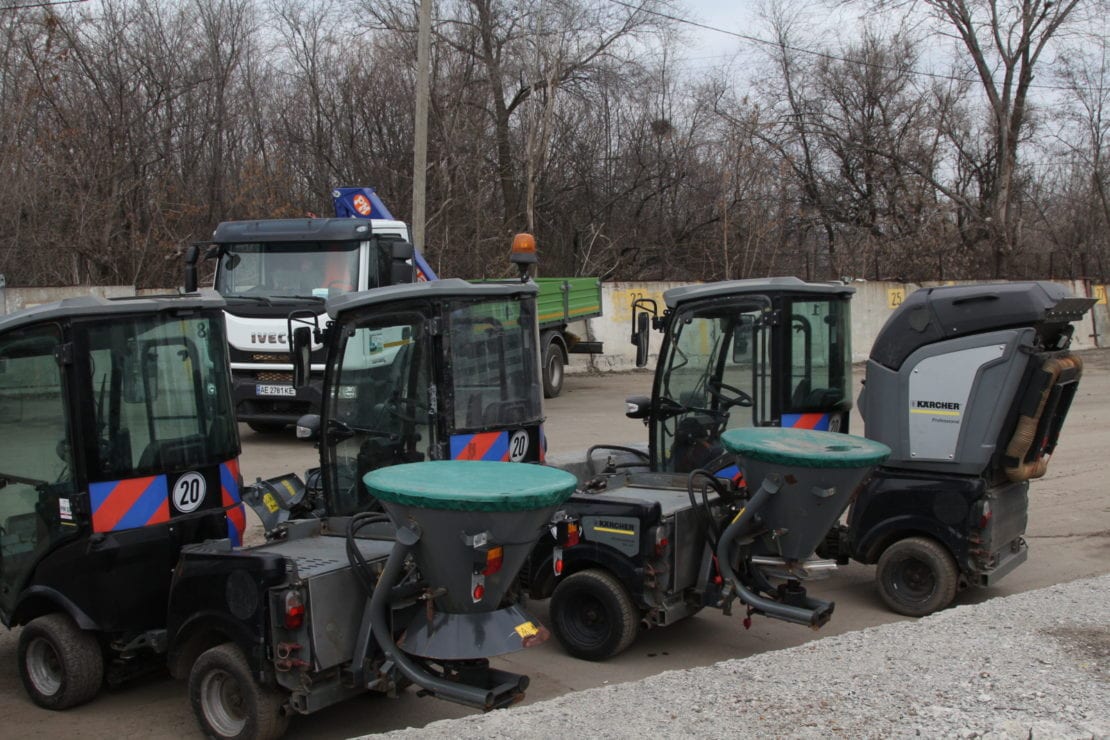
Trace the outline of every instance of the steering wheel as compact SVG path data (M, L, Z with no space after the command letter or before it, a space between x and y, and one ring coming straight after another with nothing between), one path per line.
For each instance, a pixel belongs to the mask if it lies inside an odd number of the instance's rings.
M717 380L711 380L706 383L706 389L708 393L722 405L722 411L734 406L743 407L749 407L753 406L753 399L749 394L740 389ZM731 395L726 395L724 391L728 391Z

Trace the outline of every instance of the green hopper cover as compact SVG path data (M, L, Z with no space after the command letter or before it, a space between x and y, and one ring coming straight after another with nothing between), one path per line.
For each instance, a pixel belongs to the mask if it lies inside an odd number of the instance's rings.
M577 479L573 474L555 468L523 463L451 460L447 461L430 461L390 466L367 473L363 479L370 494L384 501L417 508L478 512L508 512L534 510L557 505L567 500L576 489Z
M815 468L859 468L870 467L880 464L892 453L886 445L861 437L839 433L790 428L761 427L729 430L720 437L726 450L740 457L792 467Z

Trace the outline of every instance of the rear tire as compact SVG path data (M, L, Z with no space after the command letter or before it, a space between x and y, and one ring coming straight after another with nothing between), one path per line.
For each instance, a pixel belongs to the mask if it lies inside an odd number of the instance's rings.
M233 643L228 642L210 649L201 654L190 671L188 684L189 698L200 726L206 737L231 738L238 740L272 740L281 736L288 728L289 718L281 711L287 697L283 692L257 683L241 650Z
M18 656L21 679L29 696L38 706L53 710L62 710L85 703L93 698L102 686L104 674L103 652L95 633L81 630L70 616L61 612L35 618L23 628L19 638Z
M923 537L912 537L898 541L887 548L878 560L876 577L880 595L889 608L897 613L913 617L923 617L948 606L953 600L957 591L959 574L955 561L945 548L935 540Z
M640 615L625 588L609 573L595 568L578 572L566 577L555 589L550 602L550 613L554 635L569 654L580 659L599 661L615 656L629 647L637 635Z
M248 427L258 434L276 434L284 431L287 425L279 422L247 422Z
M565 372L565 357L562 347L553 335L544 347L542 371L544 398L555 398L561 393Z

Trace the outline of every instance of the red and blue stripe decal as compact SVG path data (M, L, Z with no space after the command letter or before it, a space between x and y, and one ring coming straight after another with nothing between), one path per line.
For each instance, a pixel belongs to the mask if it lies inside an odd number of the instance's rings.
M828 431L831 417L829 413L821 413L786 414L782 414L781 427L785 427L804 429L808 429L822 431Z
M509 461L509 443L510 437L507 431L452 435L450 439L450 453L451 459L458 460Z
M233 459L220 465L219 473L221 492L221 501L226 513L228 536L233 547L241 547L246 524L245 508L241 501L239 486L239 464L237 459Z
M90 496L93 530L98 533L140 527L168 522L170 518L170 509L166 475L155 476L90 484Z

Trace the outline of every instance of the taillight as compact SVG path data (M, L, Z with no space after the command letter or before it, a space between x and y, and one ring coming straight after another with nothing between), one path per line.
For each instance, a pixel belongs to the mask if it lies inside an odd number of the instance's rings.
M564 544L565 547L571 547L580 543L580 530L576 523L568 523L567 528L566 541Z
M298 629L302 627L304 623L305 611L305 606L299 592L295 590L287 591L285 596L284 625L286 629Z
M992 511L989 501L984 501L982 505L981 515L979 523L979 529L985 529L989 523L992 517Z
M503 563L503 546L495 546L489 548L486 553L486 558L485 567L482 571L482 574L487 576L492 575L500 571Z

